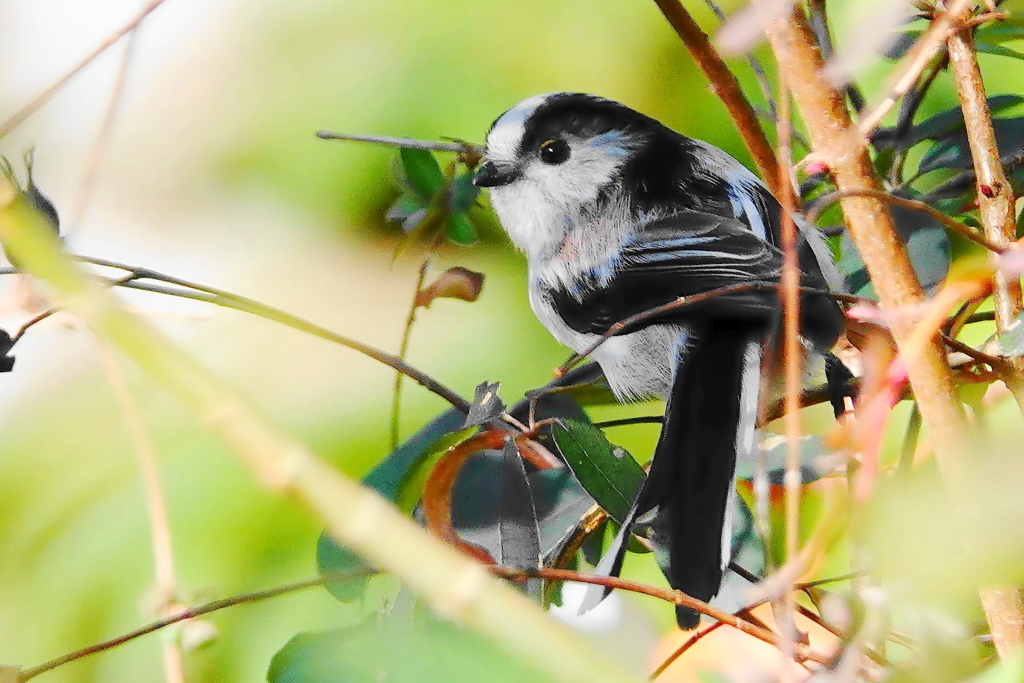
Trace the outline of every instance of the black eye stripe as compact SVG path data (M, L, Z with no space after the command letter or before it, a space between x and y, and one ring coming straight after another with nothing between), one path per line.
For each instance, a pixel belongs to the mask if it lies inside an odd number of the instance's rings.
M564 140L558 139L552 139L541 144L539 152L541 161L547 164L554 165L563 163L570 157L571 151L570 147Z

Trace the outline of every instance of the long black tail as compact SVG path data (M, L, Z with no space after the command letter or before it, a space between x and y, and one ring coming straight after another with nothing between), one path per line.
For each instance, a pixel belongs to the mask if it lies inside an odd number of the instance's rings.
M690 336L680 351L664 423L649 474L619 534L596 570L600 574L617 575L621 567L629 528L635 518L658 506L658 528L667 534L671 565L667 577L673 587L705 602L716 595L730 557L731 525L730 515L738 450L752 449L760 380L760 341L751 337L749 325L714 324ZM691 609L677 607L677 622L681 628L692 629L699 624L699 615ZM596 590L585 598L582 610L590 609L608 593Z
M701 600L711 600L718 592L731 552L731 511L738 451L749 451L753 446L760 378L760 342L750 337L749 327L745 330L716 326L703 339L692 345L677 368L664 424L654 458L675 463L659 504L667 519L661 521L668 534L671 566L668 578L673 587ZM692 610L679 607L676 620L682 628L695 628L700 616Z

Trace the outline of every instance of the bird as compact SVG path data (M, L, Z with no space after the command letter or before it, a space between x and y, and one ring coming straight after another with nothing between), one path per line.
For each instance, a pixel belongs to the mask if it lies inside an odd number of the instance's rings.
M782 271L782 207L762 181L721 148L681 134L620 102L585 93L561 92L526 98L500 115L488 130L483 160L474 174L474 184L489 191L491 205L507 235L528 260L528 296L536 317L557 340L577 353L585 352L616 323L679 299L735 286L732 292L643 318L613 335L591 353L619 401L658 396L666 401L666 412L647 476L616 536L596 569L599 574L618 575L632 524L654 513L666 534L670 561L666 573L670 586L705 602L716 596L731 555L731 508L735 492L735 463L753 452L758 408L773 393L782 393L781 308L777 287ZM841 290L843 284L819 231L798 220L798 258L801 286L800 329L805 375L819 372L844 326L844 312L829 292ZM699 625L699 613L687 607L676 607L677 624L688 630ZM609 590L597 587L589 606L605 597Z

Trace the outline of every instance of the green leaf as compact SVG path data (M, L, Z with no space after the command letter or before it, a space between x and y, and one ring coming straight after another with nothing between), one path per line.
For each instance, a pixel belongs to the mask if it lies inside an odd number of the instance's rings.
M556 446L582 486L612 518L618 521L624 519L645 477L643 469L626 450L611 444L601 430L591 425L572 420L564 420L555 422L552 433Z
M513 440L508 439L501 455L500 495L498 501L500 510L498 527L499 533L498 555L492 555L498 564L526 569L537 569L540 565L541 553L538 520L524 463ZM538 579L530 579L526 585L526 592L539 600L541 596L542 582Z
M903 139L896 141L896 148L901 149L907 149L926 140L938 140L956 132L964 130L964 121L962 108L958 105L938 113L911 127L907 134ZM991 113L996 114L1024 102L1024 96L1016 94L1003 94L988 98L987 103Z
M425 201L429 201L437 194L444 184L444 177L436 159L430 151L426 150L407 148L402 148L399 153L402 166L407 180L412 189Z
M913 267L923 288L930 291L939 286L948 272L951 259L950 243L944 228L933 219L922 213L894 205L891 210L899 234L907 245ZM841 240L841 257L836 264L850 292L862 297L877 298L866 268L851 237L844 231Z
M377 465L362 481L365 485L375 490L381 495L393 502L397 502L404 481L425 458L430 455L439 440L461 429L464 416L460 411L452 408L439 415Z
M409 194L403 194L398 197L394 203L389 209L386 215L386 220L391 221L404 221L413 214L425 208L422 200L417 196Z
M917 172L919 176L941 168L964 170L972 168L973 163L965 130L961 127L934 144L922 157ZM1004 158L1012 157L1024 148L1024 117L994 119L993 124L999 150Z
M784 479L788 458L788 441L780 435L773 435L759 452L740 459L737 463L736 479L753 482L759 465L758 460L763 460L768 483L774 485L784 485ZM806 484L816 481L830 471L821 465L821 456L828 452L823 439L815 434L799 438L801 483Z
M1007 356L1016 357L1024 356L1024 314L1016 317L1012 322L999 337L999 346L1003 354Z
M279 651L272 658L267 675L267 683L326 683L330 681L375 681L377 666L366 653L373 652L378 646L375 641L375 630L364 625L318 632L305 632L297 634Z
M369 572L356 576L362 570L368 569L367 565L355 554L337 544L326 532L322 532L318 540L316 560L319 574L324 575L353 571L353 578L326 583L325 588L334 598L342 602L351 602L361 599L372 576Z
M380 495L397 504L403 496L410 481L415 479L423 463L439 450L447 448L450 441L461 438L459 431L463 418L463 414L453 408L439 415L377 465L363 480L363 484L377 491ZM339 545L324 532L318 539L316 557L318 571L322 574L348 571L365 566L357 556ZM326 589L337 599L344 602L356 600L363 595L367 583L371 577L365 576L346 581L327 584ZM415 505L415 500L408 507Z
M491 683L548 682L549 678L513 659L488 640L473 632L415 610L410 614L375 614L359 625L326 631L301 633L294 637L272 659L267 676L268 683L402 683L484 681Z
M975 42L976 51L989 54L1017 59L1024 59L1024 53L1012 49L1000 44L979 40Z
M978 29L976 33L977 38L991 43L999 43L1024 39L1024 18L1015 12L1014 15L1009 16L999 21L990 22Z
M447 232L448 236L453 242L464 245L469 245L474 243L477 239L475 227L468 217L463 213L454 213L448 217L447 224Z
M554 468L530 473L529 479L539 523L541 554L547 557L559 550L566 537L573 531L584 515L595 503L592 497L586 492L568 469Z
M473 171L468 171L454 177L451 183L449 191L449 209L453 214L464 213L474 206L480 191L480 188L473 184Z

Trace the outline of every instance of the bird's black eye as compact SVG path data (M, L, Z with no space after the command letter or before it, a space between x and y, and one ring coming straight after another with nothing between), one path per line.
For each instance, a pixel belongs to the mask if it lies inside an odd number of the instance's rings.
M542 143L540 147L540 158L544 163L552 165L557 165L565 162L570 157L570 147L564 140L558 139L553 139Z

